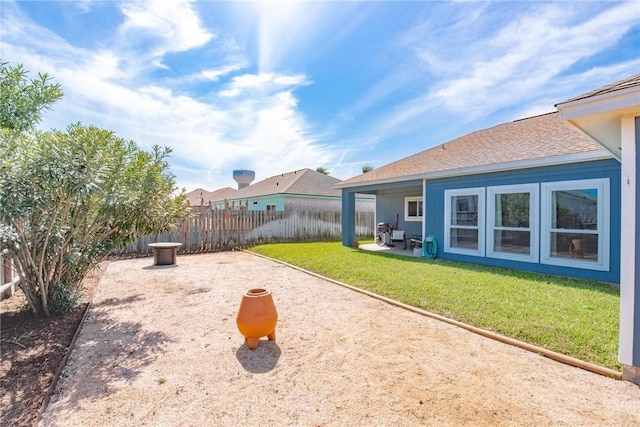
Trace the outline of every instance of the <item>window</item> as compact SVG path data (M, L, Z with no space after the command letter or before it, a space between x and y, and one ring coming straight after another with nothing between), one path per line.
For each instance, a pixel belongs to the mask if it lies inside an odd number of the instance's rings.
M533 262L538 262L538 238L537 234L538 226L538 184L533 184L492 187L487 188L488 209L487 234L487 257Z
M274 204L267 204L266 207L266 211L269 212L275 212L276 210L276 205Z
M605 213L605 207L609 207L609 179L595 179L591 180L543 183L541 188L542 194L541 255L541 262L547 264L599 270L609 270L609 215Z
M405 221L422 221L423 215L423 197L405 197Z
M455 253L484 256L484 202L485 192L484 188L474 188L470 189L445 190L445 251Z

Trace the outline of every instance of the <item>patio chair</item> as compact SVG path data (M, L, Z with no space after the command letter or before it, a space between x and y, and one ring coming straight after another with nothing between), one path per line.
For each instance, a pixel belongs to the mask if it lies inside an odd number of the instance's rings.
M404 249L406 249L406 245L405 232L404 230L393 230L392 233L390 240L393 246L395 242L402 242Z

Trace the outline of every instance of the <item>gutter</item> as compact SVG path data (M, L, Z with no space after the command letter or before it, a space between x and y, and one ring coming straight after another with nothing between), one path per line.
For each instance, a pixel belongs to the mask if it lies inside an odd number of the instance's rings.
M521 160L498 164L475 166L457 169L439 171L372 180L353 183L343 182L335 185L333 188L342 189L346 188L355 189L362 187L373 186L383 184L401 183L406 181L426 179L428 180L499 172L540 167L554 166L564 164L611 159L616 157L604 148L602 150L592 151L576 154L568 154L545 158L543 162L541 159L533 159Z

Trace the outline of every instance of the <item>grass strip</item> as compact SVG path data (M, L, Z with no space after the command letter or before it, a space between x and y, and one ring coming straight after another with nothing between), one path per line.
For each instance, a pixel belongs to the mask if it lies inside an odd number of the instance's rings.
M619 371L622 367L617 360L619 320L619 288L605 283L518 271L458 262L409 257L379 252L371 252L345 247L338 242L315 242L309 243L273 244L252 247L251 251L287 262L336 280L391 298L400 302L598 365Z

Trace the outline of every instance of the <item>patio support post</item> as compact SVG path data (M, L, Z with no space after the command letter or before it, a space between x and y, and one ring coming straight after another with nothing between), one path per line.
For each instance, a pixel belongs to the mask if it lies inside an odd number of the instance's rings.
M344 189L342 191L342 242L343 246L352 247L356 239L356 224L355 220L356 216L355 201L355 193Z
M640 174L638 167L640 163L640 117L623 117L621 121L622 165L622 232L621 240L622 251L621 262L619 359L623 366L622 378L640 385L640 235L640 185L638 185Z

